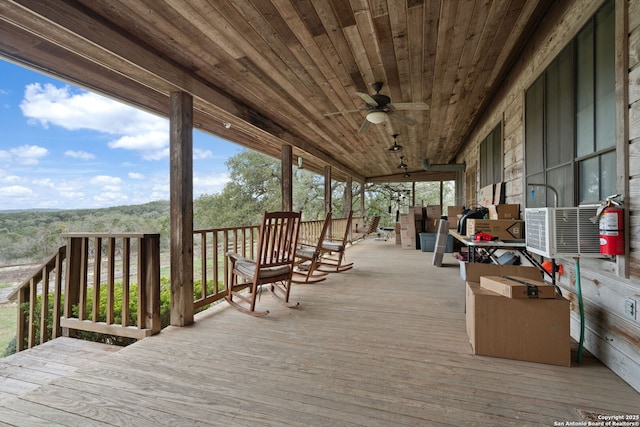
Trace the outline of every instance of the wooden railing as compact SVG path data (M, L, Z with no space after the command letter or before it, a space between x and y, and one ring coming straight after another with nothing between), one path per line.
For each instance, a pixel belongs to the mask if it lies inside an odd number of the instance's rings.
M63 235L67 240L67 245L62 247L10 295L8 299L18 301L18 313L16 350L21 351L62 335L71 335L77 330L137 339L158 333L161 329L160 306L160 234L142 234L68 233ZM229 276L229 264L225 253L232 251L248 258L254 258L259 226L245 226L194 231L194 281L200 284L194 287L194 310L223 299ZM300 239L317 242L324 221L306 221L301 224ZM332 219L333 233L343 234L347 218ZM116 307L121 307L121 312L117 313Z
M9 300L15 300L18 304L18 310L16 344L16 351L20 351L45 342L60 335L60 326L61 302L63 273L66 255L66 246L63 246L37 269L32 276L24 282L13 292L8 296ZM38 306L38 294L42 295Z
M229 263L225 254L230 251L238 253L247 258L253 259L256 249L259 226L240 227L194 230L194 281L199 281L201 287L196 287L197 293L194 297L194 310L213 303L226 296L226 288L229 278ZM312 242L316 242L323 226L323 220L305 221L301 223L300 240ZM346 218L332 219L332 227L335 232L342 235L346 224Z
M74 335L74 329L121 337L140 339L159 332L161 328L160 309L160 257L159 234L135 234L70 233L62 236L67 238L67 245L62 247L27 280L20 285L8 298L18 302L16 352L32 347L62 335ZM137 277L137 283L130 280ZM136 303L131 309L132 300Z

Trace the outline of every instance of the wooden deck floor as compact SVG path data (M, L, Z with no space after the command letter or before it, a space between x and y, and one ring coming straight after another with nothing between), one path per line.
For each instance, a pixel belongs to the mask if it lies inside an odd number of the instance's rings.
M530 425L553 426L555 422L581 422L596 414L640 414L640 395L600 363L587 355L579 366L569 368L471 355L465 327L464 289L455 260L446 254L444 268L431 267L431 254L403 250L391 243L369 239L350 248L346 255L357 267L317 285L299 285L291 291L301 306L292 310L276 304L271 296L264 294L259 303L272 311L266 318L254 318L240 313L223 304L198 316L195 325L185 328L168 328L159 335L107 355L102 348L87 354L86 364L43 380L30 391L0 400L0 425L129 426L189 425L254 426L423 426L442 425L517 426ZM11 380L2 374L0 383Z

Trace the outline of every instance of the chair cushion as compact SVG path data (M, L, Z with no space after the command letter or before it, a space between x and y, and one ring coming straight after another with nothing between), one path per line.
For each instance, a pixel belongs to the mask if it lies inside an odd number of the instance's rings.
M322 248L326 250L329 250L335 252L339 252L343 250L344 249L343 245L339 242L327 241L323 241L322 244Z
M297 248L296 252L296 256L300 257L301 258L313 258L315 254L315 248L306 246L302 246Z
M264 267L260 269L259 275L259 279L264 279L276 277L286 275L290 272L290 265L281 265L283 266ZM256 265L254 261L243 258L236 261L235 267L239 274L249 278L253 277L256 269Z

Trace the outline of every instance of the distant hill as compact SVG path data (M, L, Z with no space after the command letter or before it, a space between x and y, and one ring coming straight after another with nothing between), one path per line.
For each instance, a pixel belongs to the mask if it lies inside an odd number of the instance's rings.
M121 232L160 233L165 239L160 241L165 245L168 238L169 216L169 201L156 201L141 205L132 205L95 209L60 210L44 209L0 211L0 266L13 265L25 263L40 262L55 252L56 249L65 244L61 234L69 232L97 232L114 233Z
M59 209L52 209L36 208L34 209L28 209L8 210L0 210L0 214L20 213L25 212L53 212L61 210Z

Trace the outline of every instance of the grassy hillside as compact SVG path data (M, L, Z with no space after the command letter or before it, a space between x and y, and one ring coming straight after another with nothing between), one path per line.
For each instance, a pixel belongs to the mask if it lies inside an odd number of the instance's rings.
M169 223L169 201L157 201L141 205L122 206L100 209L7 211L0 212L0 266L36 262L41 262L66 242L59 235L68 232L134 232L159 233L166 237Z

